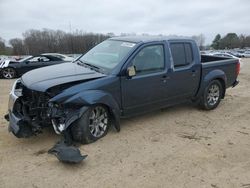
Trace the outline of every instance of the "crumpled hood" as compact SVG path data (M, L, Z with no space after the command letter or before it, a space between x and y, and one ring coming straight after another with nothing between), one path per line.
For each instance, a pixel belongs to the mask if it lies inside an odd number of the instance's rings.
M30 71L23 75L21 79L23 84L28 88L34 90L44 92L51 87L67 83L78 81L82 81L92 79L100 78L106 76L106 75L84 67L76 64L77 63L62 63L64 64L60 64L46 67L37 69Z

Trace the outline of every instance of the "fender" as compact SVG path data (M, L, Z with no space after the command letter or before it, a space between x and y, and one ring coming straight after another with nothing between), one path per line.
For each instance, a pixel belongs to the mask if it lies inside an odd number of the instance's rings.
M217 70L213 70L210 72L205 76L203 78L201 81L201 84L198 92L197 93L196 97L194 98L199 98L203 93L203 92L206 87L210 82L211 81L215 79L219 79L224 81L226 87L227 81L227 79L225 74L222 70L216 69ZM223 96L224 98L224 93Z
M107 106L108 107L113 118L113 120L114 126L119 133L120 129L120 109L118 104L112 96L112 95L104 91L98 90L86 90L88 91L80 92L78 93L72 96L71 96L62 102L63 105L66 106L77 106L81 109L85 109L86 112L86 108L83 107L90 106L96 104L102 104ZM83 110L77 110L76 112L77 114L73 116L80 118L80 114L79 113ZM53 97L50 101L51 102L56 102L56 99L55 101ZM65 123L67 127L63 128L66 129L69 125L69 123ZM74 120L76 120L75 117ZM72 124L72 119L71 122Z

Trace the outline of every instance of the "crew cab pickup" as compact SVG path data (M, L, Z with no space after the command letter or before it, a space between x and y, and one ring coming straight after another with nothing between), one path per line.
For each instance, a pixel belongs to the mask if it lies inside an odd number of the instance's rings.
M118 132L120 128L120 118L127 117L170 106L190 100L200 104L203 109L210 110L215 109L220 102L225 96L226 89L238 85L237 79L240 69L240 65L238 59L200 55L199 50L194 40L183 38L151 37L119 37L111 38L94 47L88 52L71 63L66 63L38 69L28 72L15 82L10 94L8 114L5 119L9 119L9 130L18 137L27 137L40 133L45 126L52 126L57 134L70 133L74 140L84 143L91 143L107 134L109 127L114 126Z

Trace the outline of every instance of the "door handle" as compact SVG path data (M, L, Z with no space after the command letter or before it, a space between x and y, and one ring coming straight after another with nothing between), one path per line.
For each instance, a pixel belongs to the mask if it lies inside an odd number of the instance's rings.
M165 82L164 83L168 80L170 79L170 77L166 75L164 75L163 77L162 75L161 81Z
M193 73L191 74L194 78L196 75L197 71L195 70L190 71Z

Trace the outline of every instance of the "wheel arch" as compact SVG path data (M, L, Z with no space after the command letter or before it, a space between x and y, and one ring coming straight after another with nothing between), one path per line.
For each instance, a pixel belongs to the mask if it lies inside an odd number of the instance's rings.
M194 97L197 98L201 97L205 89L211 81L216 80L220 81L221 85L222 83L223 89L223 93L222 97L223 99L225 95L227 79L225 73L221 70L218 69L214 70L210 72L206 75L203 78L201 82L202 82L202 83L196 96Z
M106 92L98 90L87 90L89 91L82 92L72 96L63 102L64 105L72 105L76 104L76 105L84 107L84 106L101 105L107 107L111 117L112 123L117 131L120 131L120 108L118 104L114 98L113 99L112 95Z

